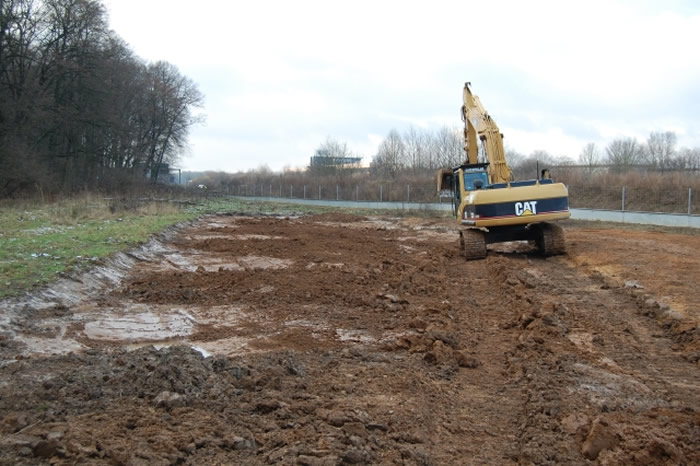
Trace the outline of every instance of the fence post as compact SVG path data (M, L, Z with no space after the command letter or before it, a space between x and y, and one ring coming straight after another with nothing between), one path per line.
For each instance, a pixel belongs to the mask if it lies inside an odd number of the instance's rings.
M290 199L293 198L293 185L290 185Z
M384 201L383 200L383 185L380 185L380 202Z
M282 198L282 184L280 184L279 187L280 188L279 191L280 194L279 195L280 198Z
M322 191L321 185L319 185L318 198L320 201L322 194L321 195Z
M410 185L407 185L407 202L410 202Z
M269 196L272 197L272 185L270 185L269 194L270 192Z
M306 199L306 185L303 185L303 199Z
M625 212L626 188L624 185L622 188L622 201L621 210Z
M689 188L688 191L688 214L689 216L692 215L692 188Z
M336 199L338 202L339 198L339 185L336 185Z
M356 185L356 201L359 201L359 185Z

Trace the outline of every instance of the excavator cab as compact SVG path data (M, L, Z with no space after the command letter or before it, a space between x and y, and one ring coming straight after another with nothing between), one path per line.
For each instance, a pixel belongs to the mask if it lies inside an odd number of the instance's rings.
M490 184L488 177L487 168L488 164L478 164L476 165L466 165L461 167L463 172L463 181L464 191L470 191L479 190L485 188Z
M487 188L490 184L487 169L488 163L482 164L466 164L450 169L449 168L438 170L437 177L438 192L445 192L457 190L462 187L464 191L472 191ZM460 169L462 172L462 184L456 183L459 178Z

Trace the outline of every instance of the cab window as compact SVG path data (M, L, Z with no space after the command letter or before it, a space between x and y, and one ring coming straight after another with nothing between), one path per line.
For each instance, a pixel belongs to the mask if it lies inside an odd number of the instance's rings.
M470 173L466 172L468 173L464 173L464 182L465 190L470 191L478 189L482 189L486 187L488 183L487 173L481 172Z

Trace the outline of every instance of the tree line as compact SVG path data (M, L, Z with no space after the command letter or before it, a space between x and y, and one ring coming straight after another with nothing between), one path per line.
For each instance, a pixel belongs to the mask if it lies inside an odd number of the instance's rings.
M435 131L421 130L412 126L402 133L393 128L379 145L377 151L370 164L370 173L387 178L395 178L402 173L428 172L443 167L451 167L464 163L465 157L462 129L445 127ZM602 150L594 143L588 143L582 150L578 157L578 164L591 168L605 164L614 171L621 172L633 167L642 167L651 171L692 170L700 170L700 148L679 148L675 132L666 132L651 132L645 141L641 142L634 138L619 138L612 141ZM526 155L506 146L506 158L516 179L536 176L538 167L576 165L575 161L569 157L551 154L543 150L538 150Z
M83 189L113 189L148 177L155 181L164 164L174 162L185 147L189 128L201 119L193 110L203 105L203 97L196 85L173 65L164 61L148 63L138 57L118 35L109 29L106 8L100 0L0 0L0 198L35 190L46 192L68 192Z
M645 141L641 142L632 137L615 139L602 150L597 147L595 143L588 143L582 150L578 158L579 163L592 168L599 165L606 164L619 171L623 170L628 167L643 165L656 171L687 170L700 170L700 148L677 147L677 135L671 131L664 132L651 132Z
M392 180L405 175L413 176L420 175L429 176L431 181L435 171L441 168L457 166L465 162L464 137L462 128L444 126L435 130L421 129L411 125L403 133L393 128L380 143L369 165L369 174L376 178ZM544 150L537 150L527 156L505 145L506 158L516 178L536 177L537 169L542 164L553 165L573 163L567 158L562 156L553 156ZM320 145L317 154L327 154L331 157L346 156L350 153L345 143L338 142L334 138L329 138ZM340 175L344 172L339 170Z
M441 168L457 166L465 161L462 128L444 127L431 131L411 126L402 133L393 128L379 144L367 169L356 163L344 165L334 164L335 160L361 158L350 150L347 143L330 137L318 145L313 157L328 157L329 164L296 169L287 168L278 173L265 166L233 174L208 172L195 177L196 181L215 189L227 189L230 193L233 186L246 186L250 187L290 185L324 186L329 189L339 186L346 190L359 184L384 183L416 186L433 184L435 171ZM672 132L652 132L644 143L632 138L617 138L602 150L594 143L587 144L578 156L578 161L564 156L555 156L544 150L538 150L525 154L506 146L506 158L516 180L537 177L543 167L555 167L555 175L559 181L572 182L582 185L588 183L579 175L587 175L603 167L600 175L623 175L629 171L660 172L668 171L690 173L700 169L700 148L677 148L677 136ZM606 184L636 184L638 179L608 178Z

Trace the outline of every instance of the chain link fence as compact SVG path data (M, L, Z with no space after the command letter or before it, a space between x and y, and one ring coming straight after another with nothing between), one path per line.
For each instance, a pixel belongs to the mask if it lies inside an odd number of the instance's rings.
M668 188L624 187L613 187L569 186L569 199L571 208L583 208L628 211L671 213L693 215L700 214L700 204L695 198L697 193L693 189L673 187Z
M434 183L412 184L372 182L348 185L286 183L270 184L241 184L228 186L226 194L255 197L349 201L428 203L449 202L449 200L439 198ZM696 198L698 193L690 188L669 187L665 189L660 187L624 187L581 186L569 185L569 203L571 208L602 209L606 210L671 213L693 215L700 215L700 203Z

